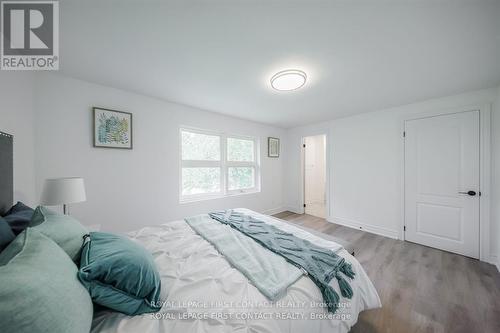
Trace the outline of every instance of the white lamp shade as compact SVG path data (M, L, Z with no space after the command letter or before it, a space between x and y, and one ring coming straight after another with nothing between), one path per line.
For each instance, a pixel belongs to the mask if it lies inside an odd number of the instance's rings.
M50 206L55 205L68 204L86 201L86 196L84 182L83 178L76 177L72 178L68 178L46 179L41 196L41 204Z

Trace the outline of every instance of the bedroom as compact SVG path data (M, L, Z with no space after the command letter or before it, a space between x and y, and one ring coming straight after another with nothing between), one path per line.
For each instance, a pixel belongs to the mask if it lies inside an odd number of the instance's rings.
M333 332L500 332L500 60L500 0L348 1L87 1L65 0L42 3L2 1L2 46L0 78L0 132L10 135L1 137L1 221L0 286L0 312L0 320L10 323L6 332L43 331L62 331L123 332L229 332L233 331L284 332L326 331ZM22 276L34 278L24 283L28 299L4 295L17 286L9 265L24 267L16 249L30 233L56 252L66 248L38 230L51 222L35 223L39 215L70 222L59 225L63 231L76 222L91 237L70 239L82 252L100 236L121 235L117 242L140 244L139 252L155 261L149 267L160 275L159 311L132 315L97 298L95 288L82 282L80 256L68 263L70 283L89 306L84 317L74 301L62 309L53 303L66 303L63 293L51 300L39 283L61 267L26 271ZM353 292L352 298L343 296L339 281L331 277L330 286L350 307L348 318L323 318L343 311L319 306L326 296L307 275L285 285L282 278L309 270L263 245L234 226L218 234L237 237L262 258L279 262L280 267L256 260L265 274L258 279L242 265L254 262L251 255L234 262L238 250L218 248L217 241L194 226L193 216L240 208L248 209L238 213L292 234L295 245L304 239L345 259L355 270L354 279L341 274ZM21 230L7 211L19 201L34 210L40 205L48 206L28 213ZM123 120L119 140L100 124L102 117ZM265 296L264 283L279 284L287 295L278 298ZM44 301L55 309L25 313L28 305ZM306 140L320 136L320 154L310 154ZM308 187L309 176L318 176L320 185ZM320 172L307 158L319 156ZM50 44L50 53L42 47L29 48L35 43ZM423 204L449 208L416 210ZM64 179L68 179L71 193L61 191ZM220 229L225 224L212 218L211 225ZM104 241L103 252L115 249ZM43 26L50 22L51 39ZM320 202L319 213L309 207ZM34 54L41 61L29 64ZM423 171L424 183L416 184Z

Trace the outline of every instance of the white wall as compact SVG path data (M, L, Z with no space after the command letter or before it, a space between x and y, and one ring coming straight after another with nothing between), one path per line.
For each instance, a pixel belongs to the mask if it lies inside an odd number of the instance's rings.
M287 136L286 165L285 176L287 180L285 183L286 203L290 210L301 212L300 162L300 143L303 136L324 133L328 134L329 160L331 165L329 188L331 198L329 220L393 237L400 237L400 229L402 217L402 121L405 116L429 111L476 105L496 104L498 89L495 88L427 101L420 103L388 109L303 127L298 127L288 131ZM498 170L500 145L498 137L500 130L498 110L496 108L493 122L494 144L493 150L497 153L496 159L495 181L492 185L496 192L492 194L492 218L490 253L494 256L499 250L498 226L500 214L498 206L500 179Z
M38 195L46 177L81 176L85 178L88 202L71 205L71 212L85 224L101 224L103 230L122 231L136 229L146 225L153 225L216 209L235 207L247 207L258 211L279 210L283 205L283 184L282 180L283 158L267 158L267 136L284 137L284 130L273 127L229 117L107 87L52 74L40 74L36 80L36 182ZM182 125L260 137L262 181L261 193L244 195L179 205L179 128ZM92 105L133 113L133 150L98 149L92 147Z
M33 102L33 73L1 71L0 76L0 131L14 135L14 200L23 202L29 205L33 205L36 201L34 182L34 125Z

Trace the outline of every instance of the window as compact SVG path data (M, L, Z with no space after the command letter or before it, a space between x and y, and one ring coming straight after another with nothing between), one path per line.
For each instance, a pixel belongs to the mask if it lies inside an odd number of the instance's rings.
M194 129L181 128L180 133L181 144L180 201L193 201L259 191L260 183L258 157L258 140L254 138L226 134Z

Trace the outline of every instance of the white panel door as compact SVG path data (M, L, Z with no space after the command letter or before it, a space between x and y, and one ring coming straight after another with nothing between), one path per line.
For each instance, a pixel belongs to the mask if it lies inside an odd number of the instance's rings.
M479 259L479 157L479 110L458 113L405 121L405 240Z

